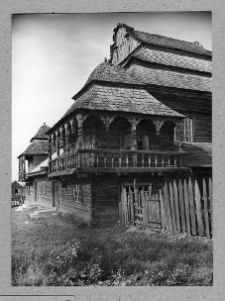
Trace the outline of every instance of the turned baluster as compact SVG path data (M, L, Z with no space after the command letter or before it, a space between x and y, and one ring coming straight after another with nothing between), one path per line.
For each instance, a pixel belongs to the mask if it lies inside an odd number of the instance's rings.
M112 153L112 169L114 166L114 155Z
M96 157L96 163L98 169L99 166L99 154L97 152Z
M121 167L122 162L121 153L119 156L119 167Z
M157 154L155 156L155 167L157 167L158 163Z
M162 167L164 167L164 155L162 155Z
M169 167L171 163L170 156L168 156L168 165Z
M174 157L174 165L176 168L177 164L177 159L175 155Z
M106 169L107 162L107 158L105 153L104 155L104 166Z
M126 155L126 166L129 167L129 161L128 152Z
M149 153L148 158L148 166L151 167L151 155Z
M144 167L144 154L142 154L142 167Z

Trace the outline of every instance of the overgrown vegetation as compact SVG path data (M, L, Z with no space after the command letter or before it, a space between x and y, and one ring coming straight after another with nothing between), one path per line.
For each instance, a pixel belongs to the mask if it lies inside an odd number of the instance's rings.
M96 285L101 286L140 285L160 286L187 285L212 285L212 241L207 239L173 236L163 233L148 234L144 232L129 232L119 226L109 227L98 229L89 228L88 225L79 220L75 220L69 215L64 215L58 212L53 215L32 220L28 216L32 211L20 213L13 210L12 215L12 286L61 286Z

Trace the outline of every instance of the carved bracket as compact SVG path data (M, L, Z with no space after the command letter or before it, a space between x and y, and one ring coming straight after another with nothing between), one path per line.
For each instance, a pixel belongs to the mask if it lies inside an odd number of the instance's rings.
M78 127L81 128L83 123L85 120L89 115L85 114L77 114L76 117L78 123Z
M116 116L112 116L100 115L100 117L104 124L106 128L106 131L109 131L109 127L111 122L116 118Z
M153 120L154 125L155 123L156 129L156 134L159 135L160 134L160 130L163 125L165 121L155 120Z
M138 122L139 124L142 119L133 117L134 118L130 118L127 120L131 123L132 131L133 132L137 131L136 130L136 126L137 128Z

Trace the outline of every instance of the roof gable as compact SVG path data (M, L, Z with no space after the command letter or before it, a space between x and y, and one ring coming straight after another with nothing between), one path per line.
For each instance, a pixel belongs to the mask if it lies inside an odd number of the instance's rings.
M128 26L128 25L121 23L120 22L114 30L113 39L114 42L118 30L122 27L126 28L126 31L135 39L140 42L155 46L182 51L194 54L198 54L204 56L212 57L212 52L206 49L197 41L193 42L189 42L172 38L167 37L155 34L152 34L140 31L134 30L134 28ZM111 53L112 51L112 46L111 48Z

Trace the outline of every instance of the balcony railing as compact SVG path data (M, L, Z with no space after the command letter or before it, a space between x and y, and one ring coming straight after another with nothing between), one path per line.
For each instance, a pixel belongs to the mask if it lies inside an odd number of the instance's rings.
M74 168L81 169L85 171L91 172L98 171L98 169L110 171L122 169L136 169L156 169L177 168L182 167L182 159L185 152L177 151L151 151L153 150L145 151L122 150L98 149L80 149L75 152L76 153L64 154L59 157L55 159L50 161L50 173L67 170Z

